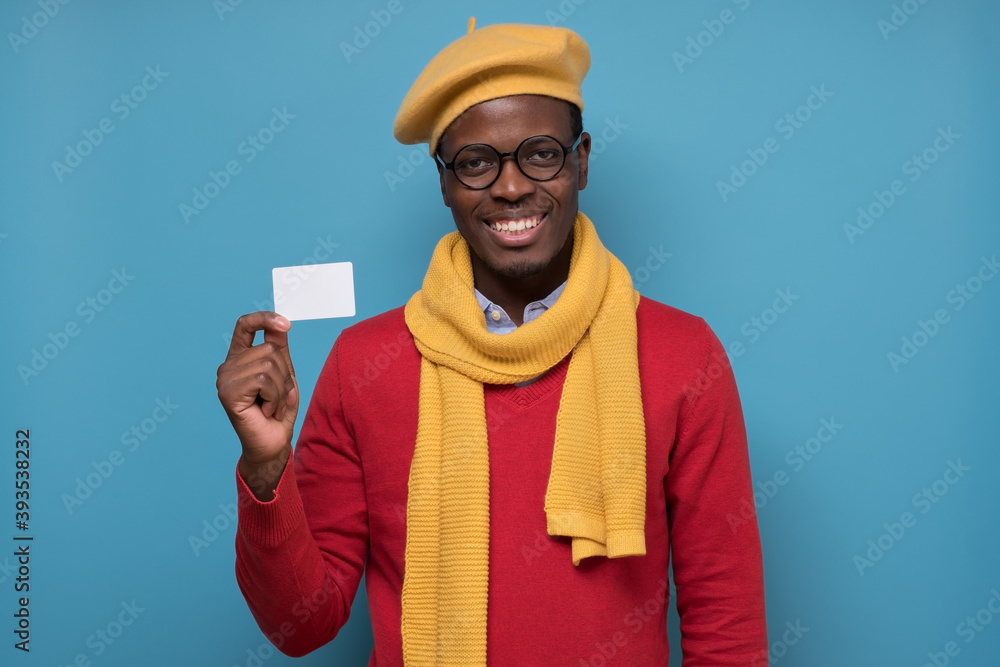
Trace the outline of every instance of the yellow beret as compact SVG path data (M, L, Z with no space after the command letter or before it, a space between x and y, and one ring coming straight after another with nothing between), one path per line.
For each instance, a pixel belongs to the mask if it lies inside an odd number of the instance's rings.
M577 33L567 28L518 24L496 24L476 30L473 17L469 23L468 33L448 45L427 64L403 100L394 121L394 136L403 144L428 143L431 157L435 154L440 137L451 122L473 105L496 98L522 94L546 95L574 103L583 111L581 84L590 66L589 46Z

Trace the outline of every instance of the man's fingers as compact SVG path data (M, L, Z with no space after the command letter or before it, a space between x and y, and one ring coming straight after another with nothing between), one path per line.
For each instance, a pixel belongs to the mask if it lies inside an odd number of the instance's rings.
M295 379L295 373L293 364L288 346L287 331L266 330L264 335L265 345L273 345L278 348L280 356L287 368L288 374L286 378L286 383L288 391L286 399L288 405L295 406L298 401L297 383ZM277 419L283 419L285 414L285 405L276 414Z
M261 360L268 364L273 364L285 382L285 391L290 392L298 387L295 381L295 372L291 365L291 359L288 355L288 348L278 348L277 344L271 341L254 346L240 355L239 361L240 365L233 370L238 373Z
M291 325L287 319L271 311L259 311L242 316L237 320L226 361L220 368L219 382L229 385L227 394L235 398L232 392L243 397L242 401L252 398L259 405L264 417L282 420L286 413L286 406L297 406L298 394L288 343L287 333ZM253 345L257 331L264 330L264 342L258 346Z
M287 356L272 342L266 342L246 350L238 357L227 362L227 370L229 374L243 375L258 367L265 368L272 366L285 380L286 389L290 390L295 386L293 380L293 373L288 364Z
M276 387L283 387L286 394L296 387L293 377L284 357L275 347L273 343L264 343L247 351L237 360L233 362L240 364L230 369L230 374L235 377L247 377L263 371L268 374Z
M287 349L287 332L292 324L285 318L272 311L258 311L240 317L237 321L233 333L227 359L239 354L252 347L256 332L260 330L265 330L265 341L269 335L280 335L284 340L283 346Z
M272 368L259 370L243 377L242 393L249 398L252 394L260 405L265 417L270 417L285 404L287 392L284 388L284 378L276 375Z
M219 377L217 384L223 404L239 412L248 407L255 401L262 406L265 416L270 416L286 403L296 404L298 397L289 395L296 387L293 379L282 357L276 350L272 343L265 343L245 352L236 360L228 362L229 366Z
M272 343L277 347L293 378L295 373L288 346L287 329L281 330L272 328L264 331L264 339L265 343Z

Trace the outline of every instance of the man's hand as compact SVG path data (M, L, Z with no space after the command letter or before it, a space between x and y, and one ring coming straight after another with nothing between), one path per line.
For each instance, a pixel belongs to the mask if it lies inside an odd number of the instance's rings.
M237 320L226 361L218 367L217 384L218 396L241 442L243 450L240 466L240 474L258 499L266 501L271 499L290 453L294 424L297 416L299 393L288 348L287 333L291 326L290 322L276 313L267 310L240 316ZM258 330L264 330L264 342L254 347L253 342Z

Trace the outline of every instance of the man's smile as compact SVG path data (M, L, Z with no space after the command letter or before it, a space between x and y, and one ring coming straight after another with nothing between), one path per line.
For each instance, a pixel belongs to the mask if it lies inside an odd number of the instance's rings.
M529 244L545 227L545 223L548 218L548 213L524 217L508 218L487 222L486 226L490 229L490 233L499 244L508 247L515 247Z

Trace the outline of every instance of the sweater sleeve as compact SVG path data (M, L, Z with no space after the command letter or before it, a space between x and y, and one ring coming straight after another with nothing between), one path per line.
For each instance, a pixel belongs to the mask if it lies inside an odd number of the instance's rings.
M362 462L342 409L337 356L342 338L338 338L319 376L290 462L285 468L272 500L264 503L256 499L237 471L238 505L238 526L236 538L236 580L258 625L274 646L287 655L299 658L332 640L347 621L370 548Z
M664 483L668 517L684 667L717 667L733 665L767 667L767 642L761 545L753 502L751 475L744 419L735 381L726 351L708 325L704 324L703 361L685 388L686 399L680 414L677 437Z

